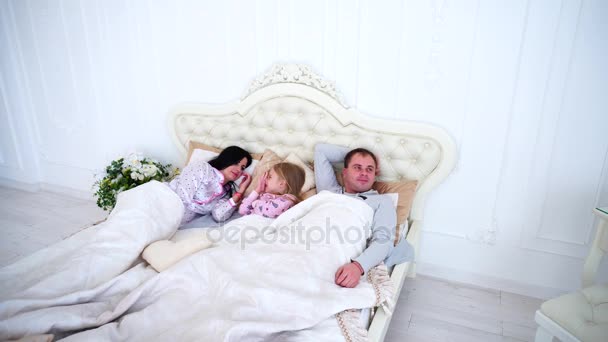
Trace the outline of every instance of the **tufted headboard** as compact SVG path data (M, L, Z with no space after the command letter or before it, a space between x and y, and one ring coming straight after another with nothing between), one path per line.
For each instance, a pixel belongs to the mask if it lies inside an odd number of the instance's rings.
M456 159L456 149L453 140L443 129L429 124L372 118L344 104L333 84L314 73L307 65L279 64L274 66L265 74L253 81L241 100L223 105L210 105L190 103L181 104L171 109L169 123L172 136L185 160L190 139L221 148L231 145L238 145L253 153L271 149L283 157L294 151L302 160L313 161L313 146L319 141L353 147L364 147L376 153L380 161L380 180L392 181L406 179L415 179L420 182L410 216L414 220L422 220L424 203L427 194L447 176L454 166Z

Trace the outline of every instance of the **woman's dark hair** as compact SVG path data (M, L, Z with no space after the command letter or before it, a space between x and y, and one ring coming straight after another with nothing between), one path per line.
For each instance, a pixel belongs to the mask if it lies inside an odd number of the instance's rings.
M250 153L243 149L237 146L229 146L222 150L219 155L215 158L209 161L209 164L216 169L220 171L232 165L238 164L243 158L247 159L246 167L250 166L252 161L252 157Z
M220 171L232 165L238 164L243 158L247 159L246 167L250 166L252 162L252 157L250 153L243 149L237 146L229 146L222 150L219 155L215 158L209 161L209 164L216 169ZM232 192L236 191L236 186L233 181L231 181L224 184L225 191L227 192L228 196L232 196Z

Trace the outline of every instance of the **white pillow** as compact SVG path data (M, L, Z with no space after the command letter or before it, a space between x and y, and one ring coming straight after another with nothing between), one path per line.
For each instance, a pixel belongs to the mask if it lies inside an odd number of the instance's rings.
M303 193L315 187L316 186L314 172L310 166L299 158L296 154L292 152L282 161L287 162L300 166L304 170L305 174L305 181L301 190L302 194Z
M191 157L189 163L195 161L202 160L208 162L219 155L219 153L201 149L194 149ZM244 170L252 176L253 172L259 161L253 158L251 165ZM236 185L239 186L243 178L239 177L235 182Z
M386 195L390 197L393 204L393 206L395 209L396 210L398 203L399 194L397 193L387 193L383 194Z
M219 153L201 149L194 149L190 158L189 163L191 163L195 161L203 160L203 161L207 162L219 155Z
M142 258L148 262L157 272L161 272L170 267L174 264L188 256L193 254L203 249L209 248L213 243L208 238L206 232L195 231L196 234L189 234L187 237L175 242L170 240L160 240L152 243L146 247L142 253Z
M399 228L400 235L400 239L406 238L404 237L407 236L408 230L408 220L404 220L406 221L402 223ZM399 195L398 193L386 193L382 195L386 195L390 197L394 207L396 211L397 210Z

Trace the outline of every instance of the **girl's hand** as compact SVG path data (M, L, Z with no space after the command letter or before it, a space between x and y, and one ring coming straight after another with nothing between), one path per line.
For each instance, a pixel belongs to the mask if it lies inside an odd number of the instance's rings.
M238 193L239 192L243 195L245 191L250 184L252 180L252 178L248 173L243 171L242 175L243 179L239 187Z
M260 178L256 188L256 192L259 194L261 194L265 191L268 174L268 170L267 172L265 172L261 178Z

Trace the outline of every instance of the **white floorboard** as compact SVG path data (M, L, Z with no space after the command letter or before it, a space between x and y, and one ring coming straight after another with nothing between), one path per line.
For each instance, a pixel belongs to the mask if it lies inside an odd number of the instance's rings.
M533 341L535 332L534 313L541 304L542 300L491 289L480 288L472 285L456 283L425 276L419 276L414 279L407 279L396 307L390 328L386 337L386 342L402 342L451 341L455 342L496 341ZM106 217L107 213L98 208L94 202L48 192L39 192L33 193L0 187L0 233L3 237L0 243L0 267L7 265L42 248L61 240Z
M105 218L108 214L97 207L94 202L43 191L33 193L4 187L0 187L0 233L2 237L0 244L0 267L10 264L38 250L63 239Z
M391 342L414 341L533 341L535 332L534 314L543 300L505 292L499 290L482 288L471 285L451 282L444 280L420 275L414 279L407 279L399 299L386 340Z

